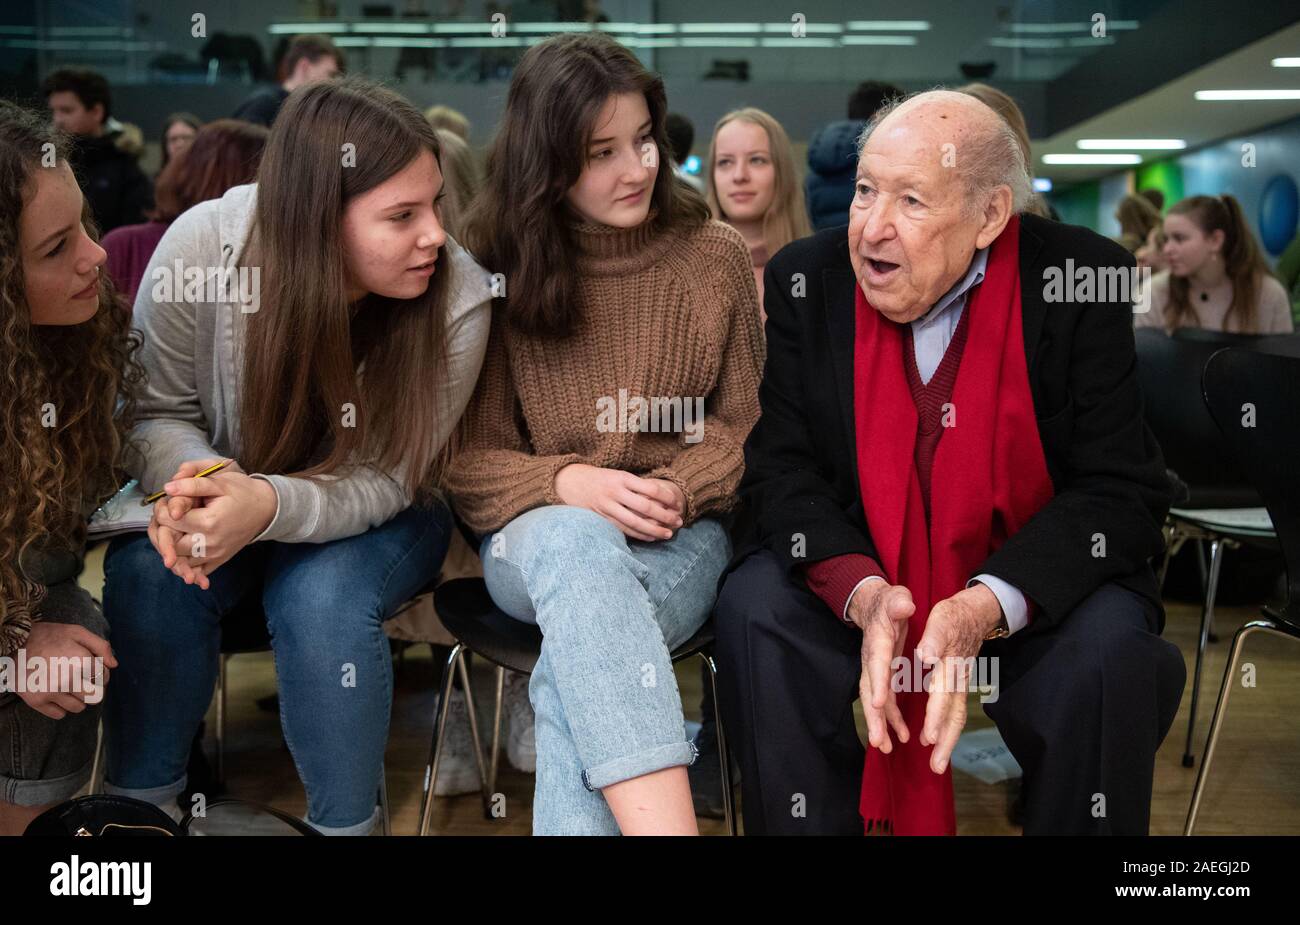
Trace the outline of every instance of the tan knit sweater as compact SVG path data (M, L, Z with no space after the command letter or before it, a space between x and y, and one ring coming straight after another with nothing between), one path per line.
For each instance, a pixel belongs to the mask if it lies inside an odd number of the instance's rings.
M529 508L562 503L555 491L555 473L570 463L585 463L673 481L687 498L686 523L730 510L743 469L743 443L759 414L758 391L764 348L749 252L738 231L714 220L681 236L654 233L649 219L637 228L621 229L587 223L572 226L578 248L583 324L566 340L546 340L524 336L508 327L500 302L494 308L487 353L473 400L465 414L465 439L447 474L447 487L457 511L470 528L481 535L499 529ZM682 411L669 412L662 402L643 431L637 408L651 406L654 399L679 399ZM703 423L688 427L687 409L703 408Z

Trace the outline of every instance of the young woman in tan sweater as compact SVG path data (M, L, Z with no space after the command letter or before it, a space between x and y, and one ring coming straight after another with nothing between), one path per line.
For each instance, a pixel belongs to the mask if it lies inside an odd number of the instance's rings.
M669 653L706 622L731 548L722 519L732 507L743 466L742 444L756 419L763 347L748 250L736 230L710 219L704 202L660 162L666 148L664 86L625 47L600 34L568 34L530 48L513 76L503 122L488 161L488 176L467 230L467 245L499 285L485 367L465 418L464 444L447 477L453 504L479 536L488 590L505 613L540 626L545 641L528 689L536 715L537 777L533 825L536 834L696 833L686 769L693 760Z

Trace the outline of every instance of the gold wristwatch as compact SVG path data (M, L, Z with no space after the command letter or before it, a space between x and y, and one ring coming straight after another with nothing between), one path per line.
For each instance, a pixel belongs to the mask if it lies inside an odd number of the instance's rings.
M1003 613L997 626L984 637L985 641L1005 638L1010 636L1009 625L1005 613Z

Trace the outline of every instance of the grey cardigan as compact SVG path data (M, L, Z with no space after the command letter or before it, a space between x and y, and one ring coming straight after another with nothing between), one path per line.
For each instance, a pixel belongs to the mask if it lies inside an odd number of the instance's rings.
M170 294L176 301L154 301L154 289L167 296L163 283L174 271L178 260L184 268L224 268L238 273L255 220L256 184L232 188L222 198L198 204L176 219L163 236L142 279L134 307L134 323L144 337L140 358L149 376L138 397L137 420L125 463L147 492L160 489L182 462L203 457L239 457L238 409L242 368L237 345L248 317L234 295L215 295L214 301L181 300L180 279ZM279 504L273 521L256 540L323 542L359 534L382 524L411 504L401 471L382 471L363 462L341 475L307 478L249 473L273 485ZM448 237L438 272L448 263L452 278L448 301L447 392L437 430L438 449L445 444L471 397L484 358L490 321L491 292L488 275L461 246ZM267 414L279 413L272 400L268 400Z

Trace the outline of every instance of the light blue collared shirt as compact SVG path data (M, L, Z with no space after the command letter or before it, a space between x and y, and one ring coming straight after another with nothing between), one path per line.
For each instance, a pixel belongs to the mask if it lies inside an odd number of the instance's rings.
M987 269L988 247L976 252L965 275L936 302L925 314L910 322L915 360L921 381L927 384L940 364L960 321L971 290L983 281ZM986 585L996 596L1006 617L1011 634L1028 624L1028 605L1023 593L1005 581L989 574L980 574L969 580L967 587L977 582ZM884 580L877 576L869 576L855 586L846 602L844 618L848 616L848 603L856 592L867 580Z

